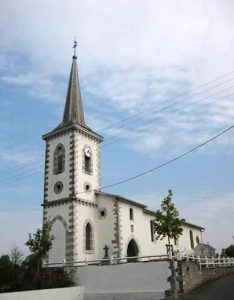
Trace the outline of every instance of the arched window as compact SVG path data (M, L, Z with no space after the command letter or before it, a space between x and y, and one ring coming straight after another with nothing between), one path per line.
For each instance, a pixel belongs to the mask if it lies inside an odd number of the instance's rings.
M92 172L91 171L91 157L87 157L85 154L85 171L88 173Z
M61 144L59 144L56 148L54 152L54 160L53 173L55 174L59 174L63 172L64 172L65 168L65 149L63 145Z
M133 220L134 219L133 210L131 207L129 210L129 216L130 220Z
M198 245L200 242L200 240L198 236L196 236L196 241Z
M193 233L191 229L189 233L190 233L190 240L191 248L194 249L194 244Z
M92 229L90 223L87 223L87 224L85 228L85 250L92 250Z

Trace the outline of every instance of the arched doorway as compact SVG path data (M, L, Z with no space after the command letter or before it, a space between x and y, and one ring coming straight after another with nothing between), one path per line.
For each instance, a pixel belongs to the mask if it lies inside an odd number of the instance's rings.
M131 239L128 245L127 250L127 256L130 257L134 257L138 256L139 252L139 249L137 244L134 239ZM128 262L132 262L137 261L137 258L128 258Z

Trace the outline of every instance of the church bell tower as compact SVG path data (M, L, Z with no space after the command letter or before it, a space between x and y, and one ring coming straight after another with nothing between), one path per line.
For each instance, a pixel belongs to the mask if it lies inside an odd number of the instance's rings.
M50 220L52 223L52 232L55 237L52 249L49 254L49 263L58 262L63 260L70 261L77 259L80 251L77 247L80 242L79 237L78 218L80 209L79 207L81 203L87 203L90 208L95 207L95 190L100 190L100 149L99 145L103 138L88 127L85 122L82 99L80 89L78 74L76 50L77 41L74 45L74 51L63 116L62 122L54 130L42 136L46 143L45 160L44 199L43 203L44 213L44 221ZM90 218L92 218L92 212L90 212Z

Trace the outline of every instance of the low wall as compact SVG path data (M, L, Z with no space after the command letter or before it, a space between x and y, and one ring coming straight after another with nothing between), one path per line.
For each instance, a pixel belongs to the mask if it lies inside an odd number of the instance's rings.
M63 299L72 300L84 300L84 288L82 287L67 287L69 288L64 288L50 289L40 290L26 291L20 292L4 293L0 294L0 300L53 300L65 300Z
M234 267L224 267L208 268L204 268L200 269L198 263L187 261L182 261L181 264L181 276L180 285L183 293L186 293L207 282L221 277L227 275L234 274Z
M85 293L108 293L149 292L163 292L171 287L167 280L170 275L169 265L168 261L152 261L150 262L141 262L122 264L111 265L95 266L89 265L87 266L77 267L73 279L76 285L85 286Z

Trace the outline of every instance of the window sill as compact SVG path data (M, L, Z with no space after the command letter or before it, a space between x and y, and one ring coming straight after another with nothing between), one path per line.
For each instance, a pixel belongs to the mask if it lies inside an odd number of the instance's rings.
M89 254L93 254L95 252L92 250L84 250L84 253Z

